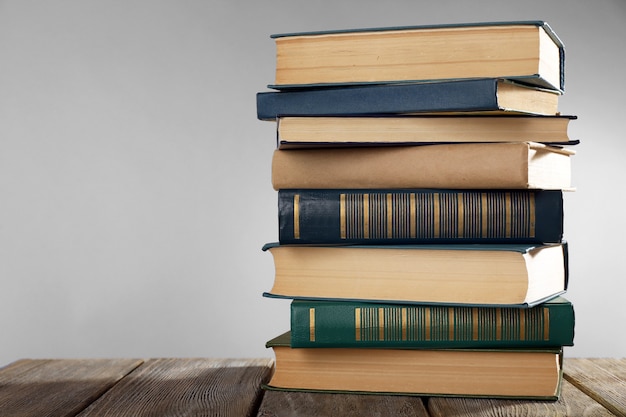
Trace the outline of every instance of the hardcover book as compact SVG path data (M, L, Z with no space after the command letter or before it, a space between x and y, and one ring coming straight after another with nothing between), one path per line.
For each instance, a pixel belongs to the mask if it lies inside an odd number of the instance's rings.
M569 138L567 129L570 121L575 120L577 116L537 116L519 115L515 116L455 115L398 115L392 116L335 117L278 117L277 122L277 148L284 149L348 146L374 146L420 144L471 142L534 142L557 145L574 145L579 142Z
M278 196L279 241L283 244L351 244L450 243L559 243L563 237L563 199L561 190L501 190L375 189L363 190L341 189L279 189Z
M401 303L426 303L492 305L536 305L563 293L567 289L568 272L567 243L544 245L411 245L351 246L291 245L269 244L263 248L272 254L275 267L274 283L270 292L264 295L271 297L321 299L336 299Z
M571 165L570 156L574 154L572 150L529 142L514 143L469 143L403 146L308 149L292 150L275 150L272 162L272 183L275 190L304 188L319 189L330 188L341 189L437 188L442 189L555 189L562 190L571 188Z
M545 21L520 21L510 22L455 24L280 34L272 35L276 45L276 76L274 88L364 83L402 82L460 78L506 78L561 91L564 87L564 45Z
M558 112L558 103L560 95L552 91L528 87L498 79L476 79L472 80L456 80L425 83L359 86L343 88L306 89L290 91L269 91L257 93L257 117L262 120L274 120L280 116L342 116L421 113L494 113L498 114L515 113L547 115L555 116Z
M540 349L461 349L436 350L432 349L407 349L317 348L313 349L291 348L290 335L286 333L268 342L266 346L273 349L275 356L275 371L266 387L270 389L301 391L346 392L372 394L481 397L556 400L559 396L562 379L562 349L557 347Z
M291 346L296 348L346 347L359 348L505 348L573 346L574 336L574 310L572 304L563 297L558 297L531 308L478 306L407 305L353 302L338 300L329 301L293 300L291 304Z

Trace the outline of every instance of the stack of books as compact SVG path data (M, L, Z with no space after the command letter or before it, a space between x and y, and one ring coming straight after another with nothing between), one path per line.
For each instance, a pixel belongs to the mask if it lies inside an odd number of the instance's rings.
M568 285L568 256L563 234L563 191L571 190L571 151L568 124L577 117L560 115L557 102L564 89L564 49L561 41L546 23L533 21L406 27L275 35L277 57L275 90L257 94L258 119L277 122L277 146L272 159L272 185L278 193L279 241L263 247L272 254L276 270L273 287L264 296L291 299L291 330L267 343L276 355L275 373L267 386L273 389L387 394L556 399L561 391L563 346L573 346L574 314L572 304L562 296Z

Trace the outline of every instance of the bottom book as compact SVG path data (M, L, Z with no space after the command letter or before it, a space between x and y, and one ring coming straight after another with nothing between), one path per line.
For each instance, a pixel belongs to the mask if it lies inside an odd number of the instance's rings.
M269 341L267 347L272 348L276 357L275 372L265 388L294 391L344 392L379 394L531 399L542 400L558 400L562 378L562 349L452 349L446 350L355 348L292 348L290 331Z

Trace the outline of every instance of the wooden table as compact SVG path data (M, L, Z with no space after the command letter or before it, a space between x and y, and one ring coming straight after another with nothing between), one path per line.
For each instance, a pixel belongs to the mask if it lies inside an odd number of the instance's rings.
M476 416L626 416L626 359L565 359L565 379L561 399L556 402L543 402L446 398L425 398L406 396L346 395L300 393L288 393L262 390L260 386L271 375L272 363L271 359L93 359L21 360L0 368L0 417L34 416L125 417L159 416L255 416L259 417L298 416Z

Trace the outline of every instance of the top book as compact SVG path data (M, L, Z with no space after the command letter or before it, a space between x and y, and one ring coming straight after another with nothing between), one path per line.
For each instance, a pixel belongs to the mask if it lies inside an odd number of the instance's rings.
M271 35L276 43L276 83L268 87L277 89L354 84L412 82L476 78L497 78L508 79L551 90L564 91L564 45L545 21L519 21L514 22L470 23L294 33Z

